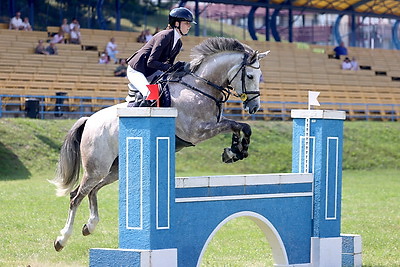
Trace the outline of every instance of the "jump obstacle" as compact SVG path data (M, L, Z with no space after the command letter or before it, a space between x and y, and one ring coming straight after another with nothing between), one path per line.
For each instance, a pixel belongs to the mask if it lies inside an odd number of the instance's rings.
M341 214L343 123L346 114L342 111L314 110L292 110L293 125L292 174L263 174L175 178L175 118L178 112L172 108L130 108L118 110L120 123L119 128L119 249L90 248L90 266L130 266L183 267L200 266L202 257L209 243L218 230L229 221L242 216L250 218L260 227L271 247L275 266L283 267L294 266L361 266L361 237L357 235L340 235Z

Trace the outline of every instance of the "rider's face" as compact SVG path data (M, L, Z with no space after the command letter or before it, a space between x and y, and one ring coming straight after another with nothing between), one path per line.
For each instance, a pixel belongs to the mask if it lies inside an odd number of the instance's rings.
M180 23L180 29L183 35L184 33L184 35L188 34L189 31L191 27L191 23L187 21L181 21L176 23Z

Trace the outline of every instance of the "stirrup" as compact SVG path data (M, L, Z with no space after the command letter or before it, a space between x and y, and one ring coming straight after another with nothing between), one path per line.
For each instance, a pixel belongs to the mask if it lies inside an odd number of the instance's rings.
M132 101L128 102L127 108L128 106L128 108L131 107L138 107L139 105L139 103L135 101Z

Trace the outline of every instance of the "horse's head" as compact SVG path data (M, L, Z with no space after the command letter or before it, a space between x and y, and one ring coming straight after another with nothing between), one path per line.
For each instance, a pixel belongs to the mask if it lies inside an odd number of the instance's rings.
M207 39L192 49L192 60L190 63L190 70L209 84L220 91L218 92L223 95L222 102L225 102L231 94L242 99L244 109L253 114L258 111L260 104L260 96L259 85L261 77L260 60L267 55L270 51L260 53L234 39L219 37Z
M261 53L251 50L246 49L247 51L243 54L241 63L236 65L232 67L228 73L228 86L236 91L236 96L240 97L240 98L243 103L244 109L251 114L257 112L260 107L260 96L259 85L261 78L262 74L260 68L260 60L266 56L267 56L270 51L268 51Z

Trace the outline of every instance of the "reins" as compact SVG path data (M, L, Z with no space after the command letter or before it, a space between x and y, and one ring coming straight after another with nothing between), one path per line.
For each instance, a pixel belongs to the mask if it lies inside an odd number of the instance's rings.
M185 82L180 78L180 79L179 83L193 90L198 92L211 99L215 102L218 109L217 122L220 122L222 114L222 105L228 100L231 93L228 89L224 88L213 83L199 76L189 72L188 74L189 74L194 77L201 80L207 84L213 87L222 93L223 96L221 100L216 99L214 96L210 95L191 85Z

